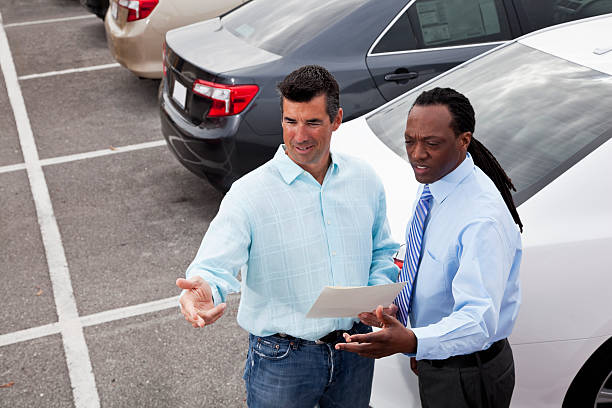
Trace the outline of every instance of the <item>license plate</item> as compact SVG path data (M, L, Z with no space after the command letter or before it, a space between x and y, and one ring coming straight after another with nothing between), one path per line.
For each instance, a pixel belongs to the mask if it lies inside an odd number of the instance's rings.
M118 6L116 2L115 1L111 1L110 5L111 7L111 14L114 19L117 20L118 16Z
M186 101L187 91L186 87L177 81L175 81L173 90L172 95L172 97L184 110Z

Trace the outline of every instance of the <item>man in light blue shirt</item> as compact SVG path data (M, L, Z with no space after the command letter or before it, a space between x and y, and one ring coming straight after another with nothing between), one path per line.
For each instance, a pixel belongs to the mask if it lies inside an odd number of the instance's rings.
M222 202L218 214L211 223L194 260L187 270L186 279L177 279L177 285L184 290L180 300L184 317L195 327L203 327L216 321L224 312L226 293L242 291L237 318L239 325L249 332L249 351L244 373L248 407L334 407L339 406L368 407L373 370L373 360L333 349L336 342L343 341L342 332L365 333L372 330L357 319L305 319L306 314L324 286L361 286L394 283L398 270L391 257L399 247L391 238L387 221L384 188L372 168L357 159L329 152L331 135L340 125L343 111L339 108L338 86L334 78L323 67L305 66L293 72L280 84L284 146L280 146L273 159L234 183ZM241 282L236 276L243 265Z
M514 367L511 349L507 341L516 320L520 303L519 268L522 253L519 229L522 225L510 194L511 182L489 151L472 136L475 125L473 108L465 96L449 88L436 88L419 95L409 114L405 134L406 149L417 180L423 184L419 189L419 198L424 191L430 208L424 222L416 280L410 296L408 312L412 328L407 328L380 308L374 312L361 315L363 321L384 326L382 330L372 334L346 336L348 344L338 344L337 348L376 358L400 352L412 354L411 366L418 375L421 401L424 407L505 407L509 405L514 385ZM406 240L413 239L417 227L411 228L412 222L408 224Z

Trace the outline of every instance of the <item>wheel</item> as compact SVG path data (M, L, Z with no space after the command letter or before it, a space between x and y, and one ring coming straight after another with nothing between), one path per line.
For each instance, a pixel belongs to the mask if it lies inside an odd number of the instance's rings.
M606 408L612 407L612 370L608 375L607 379L605 380L596 397L595 406L599 408L608 407Z
M599 347L584 364L572 382L570 386L563 402L563 408L580 408L584 407L605 408L612 408L612 338L610 338Z

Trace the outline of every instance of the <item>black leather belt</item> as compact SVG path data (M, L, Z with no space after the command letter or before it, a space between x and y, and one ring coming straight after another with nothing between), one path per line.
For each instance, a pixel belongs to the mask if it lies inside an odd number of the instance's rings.
M357 328L360 323L354 323L351 329L347 330L339 330L333 331L329 333L317 340L310 343L321 344L334 344L342 340L343 340L343 333L347 333L351 335L357 333ZM282 333L278 333L274 335L274 336L289 340L298 340L298 339L292 336ZM307 340L299 339L301 342L308 342Z
M487 349L465 355L452 356L443 360L424 360L434 367L439 368L447 367L450 368L459 368L476 367L479 365L478 358L480 359L480 364L483 364L493 359L500 353L507 343L507 339L503 339L494 343Z

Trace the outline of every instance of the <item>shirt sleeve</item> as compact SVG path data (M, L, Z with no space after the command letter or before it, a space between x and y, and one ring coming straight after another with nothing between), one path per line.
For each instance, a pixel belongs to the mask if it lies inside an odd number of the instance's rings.
M240 291L240 283L236 278L241 267L247 263L251 240L250 225L248 215L241 205L238 195L230 190L223 199L218 212L216 216L210 224L195 258L186 270L186 279L200 275L211 287L215 304L225 302L227 293Z
M376 214L372 230L372 257L368 286L372 286L397 282L399 269L393 261L393 255L399 250L399 244L392 239L389 225L386 213L386 199L384 189L380 182L378 192L378 200Z
M453 312L436 323L425 327L412 329L418 340L416 359L444 359L454 355L468 354L485 348L498 330L500 307L514 258L514 250L500 233L498 224L492 218L469 224L459 236L459 266L451 284L451 289L454 302Z

